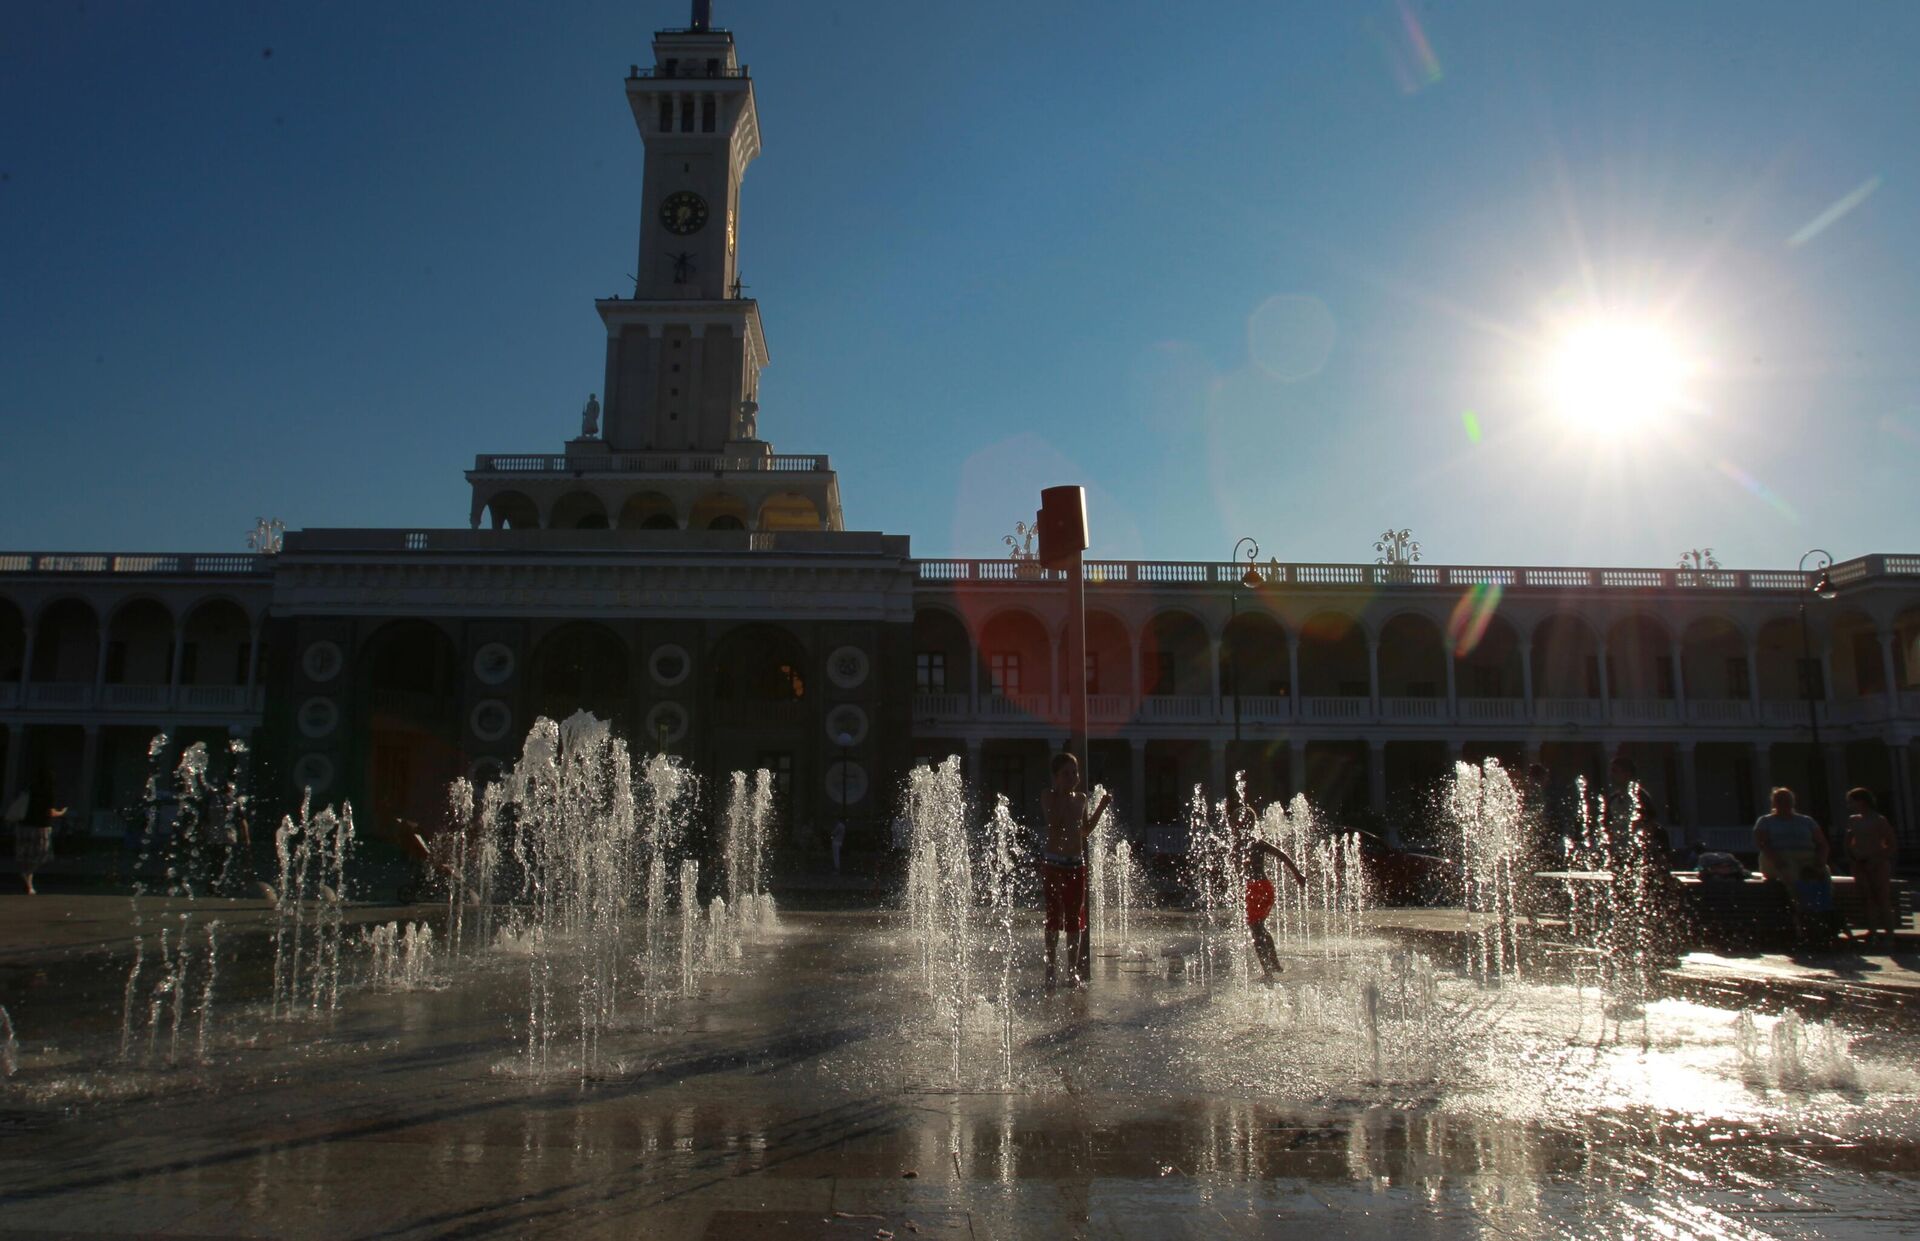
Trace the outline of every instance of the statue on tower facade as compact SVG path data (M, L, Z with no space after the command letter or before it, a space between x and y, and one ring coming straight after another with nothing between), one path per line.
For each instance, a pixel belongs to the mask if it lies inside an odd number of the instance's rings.
M599 434L600 405L595 394L590 393L582 414L581 438L597 438Z
M757 402L750 397L741 401L735 416L732 438L737 441L753 441L757 439Z

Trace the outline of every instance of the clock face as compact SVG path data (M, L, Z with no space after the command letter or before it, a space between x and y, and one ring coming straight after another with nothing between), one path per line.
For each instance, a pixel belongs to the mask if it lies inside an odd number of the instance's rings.
M679 191L668 196L662 203L660 214L662 226L671 233L678 235L688 235L699 231L706 223L708 212L707 204L699 195L690 191Z

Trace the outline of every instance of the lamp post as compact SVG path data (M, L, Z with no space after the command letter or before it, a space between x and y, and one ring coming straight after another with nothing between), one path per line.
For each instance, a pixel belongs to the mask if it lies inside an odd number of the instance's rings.
M1825 762L1820 743L1817 704L1814 687L1817 666L1812 655L1806 600L1803 595L1797 607L1803 646L1801 685L1807 708L1811 750L1809 780L1809 792L1814 810L1823 814L1827 811L1829 798ZM1833 558L1825 550L1816 548L1805 553L1798 563L1799 572L1806 573L1809 560L1820 575L1810 590L1814 596L1823 600L1831 600L1838 595L1827 573Z
M1259 554L1259 546L1252 537L1242 537L1235 543L1230 562L1237 565L1241 558L1243 546L1248 568L1235 579L1230 596L1230 619L1226 637L1229 644L1229 671L1232 697L1233 739L1237 748L1242 739L1241 726L1239 644L1231 626L1237 618L1237 606L1241 586L1252 588L1259 584L1259 575L1253 566Z

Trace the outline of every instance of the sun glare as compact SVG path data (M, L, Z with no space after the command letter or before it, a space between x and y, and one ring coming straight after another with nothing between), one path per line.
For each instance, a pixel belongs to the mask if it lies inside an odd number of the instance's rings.
M1689 368L1684 355L1671 335L1654 325L1630 320L1594 319L1572 326L1552 348L1546 378L1549 399L1556 412L1568 421L1592 432L1613 433L1640 427L1672 411L1679 403Z

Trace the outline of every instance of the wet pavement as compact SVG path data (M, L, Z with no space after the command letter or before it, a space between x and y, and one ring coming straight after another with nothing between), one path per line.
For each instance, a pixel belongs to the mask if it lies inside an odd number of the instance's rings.
M258 905L223 910L219 984L205 1054L120 1049L128 908L46 906L30 927L12 899L0 904L0 997L19 1032L19 1070L0 1087L0 1234L247 1236L1067 1237L1410 1236L1894 1237L1920 1232L1920 1026L1910 1010L1843 1010L1812 1022L1758 993L1675 993L1623 1007L1578 974L1475 983L1429 928L1285 943L1286 981L1270 990L1251 983L1241 954L1201 971L1191 922L1160 918L1141 927L1129 955L1099 957L1094 987L1048 995L1031 968L1012 976L1012 1020L980 998L955 1015L933 998L948 981L892 913L789 914L684 995L628 999L592 1063L530 1076L523 1054L528 962L510 943L439 962L405 989L365 982L365 953L350 949L338 1011L270 1018L271 913ZM1734 976L1815 970L1807 964L1772 958L1687 962ZM963 994L998 995L998 964L980 953ZM1037 946L1038 929L1021 922L1022 953Z

